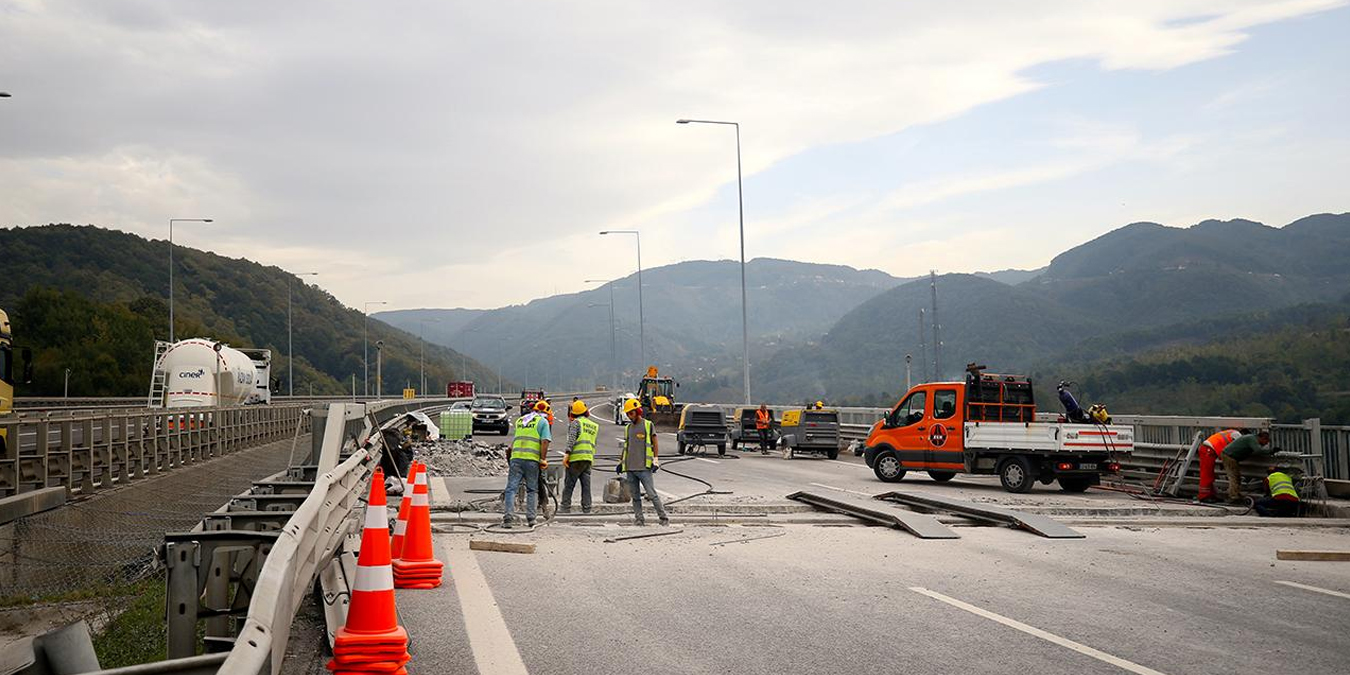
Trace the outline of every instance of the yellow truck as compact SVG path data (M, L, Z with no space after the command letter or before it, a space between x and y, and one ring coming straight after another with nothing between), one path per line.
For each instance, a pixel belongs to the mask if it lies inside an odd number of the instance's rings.
M11 325L7 313L0 309L0 418L12 412L16 385L21 382L15 379L14 369L15 363ZM21 381L26 384L32 380L32 361L31 350L25 348L22 353L25 364ZM0 455L6 450L7 432L6 427L0 426Z

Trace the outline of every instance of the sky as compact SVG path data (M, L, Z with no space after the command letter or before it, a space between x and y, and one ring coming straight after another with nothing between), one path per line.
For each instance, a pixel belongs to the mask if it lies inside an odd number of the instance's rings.
M350 307L383 300L384 308L495 307L587 288L586 279L619 277L635 271L635 237L597 234L610 229L641 231L643 266L739 257L735 127L674 123L682 117L740 122L746 258L773 257L880 269L895 275L1042 267L1057 253L1140 219L1183 227L1208 218L1248 218L1278 226L1310 213L1350 211L1350 86L1350 8L1345 0L1053 0L934 2L446 2L85 1L0 1L0 89L13 95L0 100L0 227L84 222L164 240L170 218L214 218L214 223L175 226L175 243L303 272Z

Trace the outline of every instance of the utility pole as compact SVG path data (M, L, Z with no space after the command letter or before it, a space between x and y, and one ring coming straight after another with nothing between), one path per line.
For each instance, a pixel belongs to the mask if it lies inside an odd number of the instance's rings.
M364 318L363 333L363 380L364 396L369 396L368 342L369 308L372 305L386 305L387 301L369 301L364 304L363 311Z
M383 340L377 340L375 344L377 352L377 366L376 389L376 400L382 400L382 352Z
M69 398L69 377L71 373L71 369L67 367L64 371L64 377L63 398ZM16 446L17 448L17 441Z
M929 382L926 342L925 310L921 307L918 311L918 326L920 351L921 373L924 382Z
M911 381L911 367L912 355L907 353L905 356L905 369L906 385L905 392L909 391L912 386Z
M936 274L934 270L930 270L930 285L932 297L932 319L933 341L934 367L933 376L934 380L941 380L941 351L940 328L938 316L938 305L936 287Z

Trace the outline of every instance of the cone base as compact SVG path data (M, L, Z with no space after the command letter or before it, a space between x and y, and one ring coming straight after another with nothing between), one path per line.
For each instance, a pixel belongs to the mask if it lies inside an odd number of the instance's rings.
M398 626L391 630L376 632L358 632L350 631L345 626L339 630L334 639L334 653L353 652L365 652L367 647L370 651L382 651L381 647L394 646L406 648L408 641L408 636L404 627Z
M373 663L391 661L395 661L410 656L404 647L396 647L388 650L353 652L349 651L335 654L333 660L339 664L343 665Z

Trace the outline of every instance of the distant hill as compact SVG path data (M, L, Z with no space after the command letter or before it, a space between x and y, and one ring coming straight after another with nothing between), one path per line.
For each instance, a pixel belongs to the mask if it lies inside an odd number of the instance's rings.
M975 272L974 276L986 278L1006 284L1011 285L1017 285L1034 278L1045 272L1046 268L1042 268L1031 270L1009 269L1001 270L993 272Z
M167 242L91 226L51 225L38 227L0 228L0 249L6 260L9 283L0 285L0 307L10 308L17 340L33 349L39 365L34 384L19 391L20 395L60 395L64 368L72 368L72 395L141 395L147 391L155 339L167 339ZM296 393L337 394L350 393L353 374L362 393L362 312L344 306L328 293L280 269L176 245L175 304L176 331L179 337L200 336L219 338L237 346L271 348L279 392L286 392L286 309L288 284L292 284ZM374 342L384 340L383 365L386 395L400 392L405 383L419 381L419 343L415 336L371 319L369 329L372 390L375 371ZM461 363L469 376L496 384L494 371L450 349L428 343L424 356L430 389L440 389L445 381L461 377ZM60 297L63 291L87 302Z
M416 331L418 318L439 318L443 324L426 324L427 335L501 367L511 378L549 388L584 386L612 379L609 304L612 290L618 334L616 342L621 388L631 389L643 369L638 347L639 313L636 273L588 291L543 298L529 303L482 312L464 324L464 310L418 310L414 313L385 312L374 315L406 330ZM741 284L739 263L732 261L692 261L643 270L647 361L687 383L739 370L741 351ZM857 270L849 267L760 258L746 263L752 363L785 346L815 338L852 308L902 281L877 270ZM455 332L440 329L459 324Z
M937 280L943 347L943 377L959 377L963 364L974 360L998 370L1023 370L1055 363L1082 363L1086 355L1128 355L1170 347L1193 346L1242 334L1245 324L1288 309L1284 320L1315 320L1334 310L1318 303L1338 303L1350 288L1350 214L1324 214L1301 219L1279 229L1244 220L1206 221L1189 228L1173 228L1151 223L1133 223L1063 253L1037 275L1014 286L993 282L994 275L941 275ZM889 402L904 384L903 357L909 352L918 360L918 308L932 309L928 283L922 279L883 293L846 314L814 345L782 351L755 366L755 396L787 401L824 396L835 402ZM930 313L927 354L932 360ZM1267 329L1280 330L1280 319L1272 319ZM923 370L914 365L916 381Z

